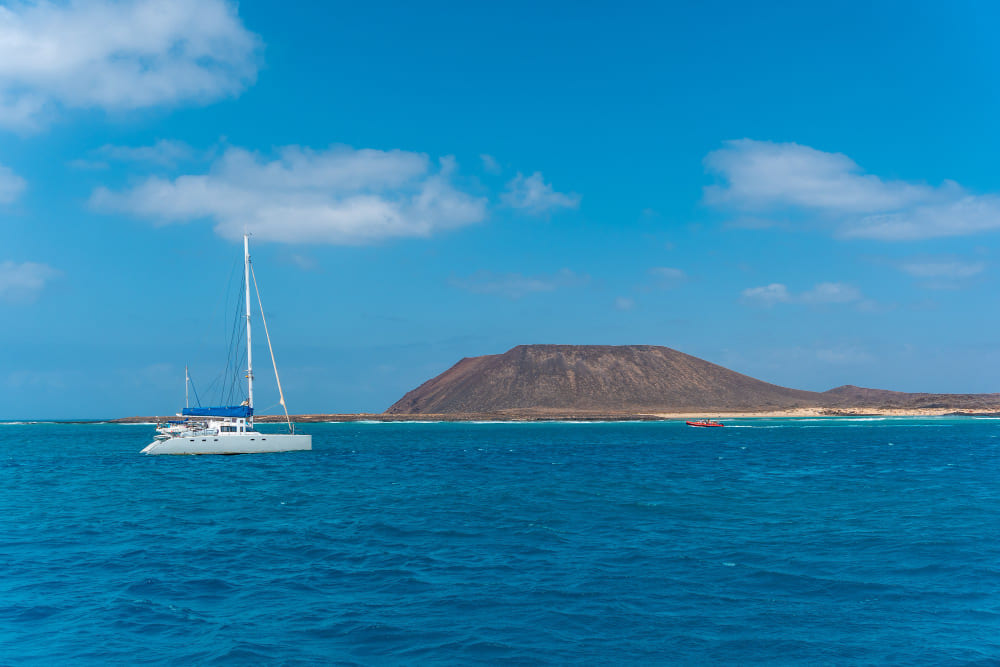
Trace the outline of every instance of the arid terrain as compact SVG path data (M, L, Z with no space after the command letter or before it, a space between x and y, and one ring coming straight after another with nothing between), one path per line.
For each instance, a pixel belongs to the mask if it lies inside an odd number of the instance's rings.
M824 392L805 391L773 385L669 348L654 346L606 346L522 345L501 354L467 358L403 396L383 413L323 414L294 415L295 422L392 421L533 421L551 420L580 421L677 419L697 417L733 418L738 417L892 416L987 415L1000 414L1000 394L960 394L908 393L844 385ZM114 421L130 423L155 421L166 417L128 417ZM255 416L260 423L285 421L283 416Z
M461 359L455 366L405 395L385 412L392 415L485 413L566 418L592 413L640 416L675 417L706 414L806 416L824 414L944 414L958 412L992 413L1000 410L1000 394L954 394L906 393L845 385L823 392L801 391L764 382L670 348L654 346L603 346L523 345L502 354Z

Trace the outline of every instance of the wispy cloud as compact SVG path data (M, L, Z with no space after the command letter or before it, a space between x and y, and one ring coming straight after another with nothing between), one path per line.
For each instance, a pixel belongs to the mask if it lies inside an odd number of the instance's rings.
M66 164L75 169L93 171L108 169L111 162L119 162L172 168L181 163L208 156L208 152L201 152L182 141L162 139L149 146L126 146L106 144L90 152L91 158L80 158L71 160Z
M19 303L34 301L50 281L61 275L59 271L45 264L30 262L17 263L10 261L0 262L0 301Z
M220 0L123 0L96 0L89 2L17 2L0 8L0 125L17 128L35 129L60 108L95 108L117 111L187 103L204 103L239 93L256 79L259 39L242 25L235 4Z
M874 359L871 353L864 349L853 345L841 345L830 348L823 348L815 350L815 355L818 360L824 363L832 365L855 365L871 363Z
M621 311L629 311L635 309L635 303L634 299L627 297L617 297L614 302L614 309Z
M161 166L173 166L180 162L191 160L199 154L193 147L181 141L163 139L149 146L119 146L107 144L98 149L96 153L104 158L115 161L149 163Z
M961 279L974 277L982 273L987 265L981 261L968 262L955 259L926 259L924 260L909 260L900 264L900 269L909 275L919 278L948 279Z
M276 160L239 148L230 148L210 165L207 173L185 175L171 180L153 177L130 190L115 192L99 187L92 195L91 204L99 209L122 212L168 224L203 219L213 220L218 235L236 239L246 228L260 240L293 243L361 244L397 237L427 237L436 232L479 222L486 216L486 200L461 191L451 182L456 166L452 157L442 158L436 168L426 155L398 150L386 151L340 147L318 152L292 145L281 149Z
M727 142L723 148L709 153L704 160L706 168L720 178L723 183L705 188L705 201L711 205L741 213L778 212L798 218L813 216L834 226L841 237L897 241L972 234L1000 228L1000 197L993 194L979 195L971 193L953 181L946 181L939 186L885 179L866 173L846 155L826 152L794 143L776 143L745 139Z
M286 259L303 271L319 271L319 265L317 261L311 257L296 253L290 253Z
M818 283L814 288L799 295L797 301L808 304L827 304L848 303L862 300L862 294L856 287L842 283L830 282Z
M68 160L67 165L74 169L89 171L98 171L107 169L111 166L106 161L100 160L95 160L80 158Z
M815 285L812 289L796 294L790 292L785 284L773 283L768 285L745 289L741 294L743 302L748 304L769 307L782 303L796 303L812 305L853 303L862 301L864 295L855 287L844 283L830 282L825 282Z
M578 274L568 269L563 269L552 275L525 276L519 273L510 273L502 274L489 271L480 271L468 277L451 279L451 285L474 293L499 295L512 299L518 299L533 293L550 292L563 288L578 287L589 283L589 276Z
M744 301L753 305L772 306L779 303L785 303L791 300L790 294L785 284L773 283L768 285L744 289L741 295Z
M492 155L486 154L481 154L480 158L482 162L484 170L493 174L498 174L502 171L502 167Z
M17 199L25 189L27 185L26 181L15 173L8 167L0 165L0 204L5 204L10 203Z
M975 277L979 276L988 268L984 261L971 261L952 256L939 256L935 257L912 258L901 262L897 265L900 270L917 279L922 287L929 289L950 290L959 289L969 284Z
M688 280L688 276L682 269L671 267L655 267L648 270L648 273L652 279L653 287L661 289L671 289L677 287Z
M507 183L507 189L501 196L501 201L509 207L523 210L534 215L543 215L562 208L574 209L578 207L581 197L573 192L568 194L555 191L551 184L545 183L540 172L536 172L526 178L519 171L515 178Z

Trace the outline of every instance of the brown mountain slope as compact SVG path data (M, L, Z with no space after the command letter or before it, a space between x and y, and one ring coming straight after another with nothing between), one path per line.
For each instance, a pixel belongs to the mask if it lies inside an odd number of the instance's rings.
M669 348L656 346L521 345L503 354L461 359L455 366L406 394L385 412L392 414L521 413L555 413L578 412L637 413L684 411L758 411L810 407L948 407L958 409L1000 406L1000 394L969 395L911 394L846 386L821 393L790 389L761 381Z
M408 393L388 409L388 413L440 413L567 410L624 412L662 410L669 408L756 410L819 405L822 394L785 388L752 378L669 348L654 346L521 345L503 354L463 359L452 368Z
M943 408L966 409L993 409L1000 405L1000 394L995 393L985 394L949 394L911 393L865 388L850 385L846 385L823 392L824 406L843 406L895 408Z

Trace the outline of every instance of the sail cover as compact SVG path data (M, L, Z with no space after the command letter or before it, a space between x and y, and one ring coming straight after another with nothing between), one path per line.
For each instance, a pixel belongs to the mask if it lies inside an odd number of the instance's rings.
M205 417L220 417L243 418L250 417L253 413L252 409L248 406L224 406L220 407L209 407L183 408L182 413L183 416Z

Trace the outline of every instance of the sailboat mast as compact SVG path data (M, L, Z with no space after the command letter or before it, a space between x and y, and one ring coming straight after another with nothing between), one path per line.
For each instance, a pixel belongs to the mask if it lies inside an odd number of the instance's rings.
M245 262L245 293L246 315L247 376L248 382L248 405L252 411L253 405L253 381L252 358L251 331L250 294L250 258L248 242L249 234L245 233L244 238Z
M190 408L189 401L189 378L188 367L186 364L185 369L185 408Z

